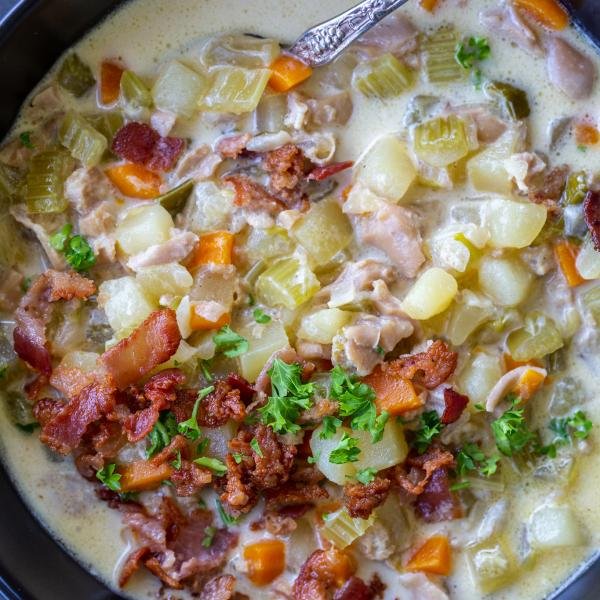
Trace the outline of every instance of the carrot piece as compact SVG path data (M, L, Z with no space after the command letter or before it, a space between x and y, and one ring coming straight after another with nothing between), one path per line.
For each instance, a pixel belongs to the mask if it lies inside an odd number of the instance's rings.
M384 373L379 366L372 373L362 380L373 388L376 395L375 401L378 412L386 411L392 416L397 416L421 407L424 403L423 399L417 395L413 385L411 381L400 377L396 377L389 373Z
M296 58L288 55L281 55L270 65L271 75L269 82L270 87L277 92L286 92L296 86L310 77L313 69Z
M569 24L569 17L567 13L557 0L514 0L514 4L517 9L521 9L527 12L536 20L541 24L546 27L553 30L564 30Z
M514 369L522 366L526 366L543 367L542 363L536 359L532 359L527 361L517 361L509 354L504 354L504 369L506 373Z
M215 321L211 321L206 318L197 312L197 305L193 304L190 307L190 328L194 331L204 330L202 331L217 329L229 324L231 321L231 317L229 313L225 313Z
M588 123L580 123L574 126L576 143L583 146L591 146L600 143L600 133L596 127Z
M270 583L280 575L284 571L285 565L285 545L282 541L273 539L264 539L244 547L244 558L246 562L248 570L248 577L255 585L262 586Z
M163 463L159 465L155 465L148 461L140 460L125 466L120 470L121 476L120 482L121 486L121 491L125 492L134 491L143 491L155 488L163 481L169 478L173 470L169 464Z
M161 177L157 174L145 168L144 166L131 163L120 165L106 169L105 173L115 186L125 195L133 198L144 199L152 199L160 195L160 188L162 181Z
M429 12L434 12L437 7L439 0L420 0L420 7Z
M349 554L333 546L325 551L325 557L330 566L330 573L334 576L336 585L337 587L341 587L357 570L357 565L355 559Z
M232 255L234 239L234 235L227 231L214 231L201 236L197 248L187 268L194 269L206 264L219 264L226 265L232 263Z
M529 400L539 389L543 384L546 378L543 374L532 369L528 369L521 376L512 391L524 401Z
M414 553L406 566L407 570L414 571L422 571L428 573L446 576L451 572L451 551L448 538L442 535L437 535L430 538Z
M102 104L106 105L114 103L118 100L120 93L120 83L122 75L124 71L119 65L105 60L101 65L100 88L100 100Z
M578 247L566 240L562 240L554 246L554 252L557 263L567 282L570 287L575 287L585 282L586 281L579 273L576 266L576 261L579 250Z

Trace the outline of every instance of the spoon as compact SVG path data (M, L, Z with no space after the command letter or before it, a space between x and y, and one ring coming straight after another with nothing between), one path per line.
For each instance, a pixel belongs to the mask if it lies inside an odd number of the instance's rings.
M286 51L297 57L310 66L321 66L331 62L349 45L357 38L366 32L399 7L405 4L409 0L364 0L354 7L343 13L304 32Z

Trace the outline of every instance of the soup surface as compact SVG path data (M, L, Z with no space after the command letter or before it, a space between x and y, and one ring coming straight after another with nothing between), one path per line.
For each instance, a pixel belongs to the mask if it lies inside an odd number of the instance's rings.
M133 0L67 52L30 97L0 151L1 360L4 388L0 426L2 457L23 497L56 538L105 583L127 597L277 598L534 599L550 596L600 546L600 522L594 484L600 465L597 449L600 294L600 123L597 55L553 2L481 0L410 3L348 49L333 65L312 70L281 51L307 28L349 8L353 1L305 2L261 0Z

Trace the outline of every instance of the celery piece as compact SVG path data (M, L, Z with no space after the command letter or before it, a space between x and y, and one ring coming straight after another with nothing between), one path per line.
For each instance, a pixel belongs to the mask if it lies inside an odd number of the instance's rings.
M57 74L57 79L60 86L77 97L81 97L86 92L95 84L95 80L89 67L83 63L77 54L72 53L65 58Z
M455 57L456 47L460 40L453 28L443 27L426 38L424 45L425 67L427 78L430 83L446 83L464 80L466 71L460 66Z
M487 299L468 290L464 290L462 293L461 301L456 303L451 310L445 330L445 335L452 344L458 346L464 343L469 336L480 326L484 323L492 319L494 315L493 307Z
M245 250L250 263L254 263L262 261L272 262L273 259L292 253L294 249L293 241L289 238L287 230L277 226L266 229L252 228L246 241Z
M230 65L252 69L269 67L280 53L279 43L275 40L255 37L247 35L227 35L215 38L208 43L204 50L202 60L208 67Z
M257 69L253 70L229 66L215 68L211 70L212 81L209 91L200 104L202 109L218 112L241 114L253 111L257 106L262 96L271 74L268 69Z
M152 90L152 95L156 107L173 113L182 118L190 118L196 109L199 100L207 90L208 85L206 77L178 61L172 61L164 70L156 81Z
M352 80L353 86L366 96L372 98L387 98L396 97L411 87L414 82L414 72L389 52L372 61L360 65L355 69Z
M182 210L194 187L194 181L190 179L184 182L178 186L161 195L157 199L158 202L173 215L177 214Z
M414 130L414 146L415 154L423 161L435 167L442 168L454 163L463 158L469 153L470 147L465 122L454 114L447 117L439 117L418 125Z
M553 320L543 314L538 312L533 312L526 318L524 326L510 333L507 339L507 344L511 357L517 361L527 361L532 359L541 358L563 347L564 343L557 327Z
M107 139L95 129L81 116L73 112L68 112L61 125L59 132L59 140L70 152L72 157L80 161L84 166L89 167L96 166L101 160L108 146Z
M589 182L587 173L584 170L579 172L576 172L569 175L563 196L562 203L567 206L570 205L578 205L582 203L589 189Z
M109 147L111 146L115 135L124 125L124 118L122 114L116 111L109 112L103 112L99 114L86 115L85 118L94 128L106 138Z
M120 94L124 105L130 110L135 111L145 108L151 108L153 101L152 94L140 77L131 71L125 71L121 77L120 86Z
M584 305L588 310L591 314L596 324L596 326L600 326L600 286L597 286L590 289L584 293L582 297L582 301Z
M324 524L322 531L323 536L338 548L343 549L351 544L365 533L375 520L375 516L371 514L368 519L352 518L344 507L334 512L323 516Z
M512 120L520 120L528 117L531 111L527 95L523 90L504 82L494 81L490 81L484 87L484 91L489 97L497 99L502 107Z
M27 183L26 200L28 213L57 213L65 211L68 206L68 202L63 193L64 181L74 168L74 162L70 155L64 150L49 150L33 157L30 163L30 169L27 176Z
M256 290L266 305L282 305L292 310L309 300L320 288L319 282L304 260L296 256L278 259L257 278Z

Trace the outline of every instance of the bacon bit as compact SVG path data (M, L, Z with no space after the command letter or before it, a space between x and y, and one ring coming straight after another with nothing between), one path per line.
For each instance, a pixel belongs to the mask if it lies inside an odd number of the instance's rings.
M382 370L392 377L400 377L408 379L428 389L434 389L448 379L456 369L458 356L456 352L450 351L446 343L440 340L436 340L423 352L411 355L404 355L393 361L382 364Z
M176 496L191 496L195 494L201 489L213 481L212 475L209 469L200 466L195 463L188 460L182 460L180 468L173 471L170 477L170 481L175 485Z
M235 192L235 205L249 208L253 210L264 210L272 214L276 214L286 208L285 204L280 200L268 192L265 188L248 177L244 175L233 175L225 178L224 181L232 184Z
M583 204L584 218L593 241L594 247L597 251L600 251L600 191L589 191L586 196Z
M357 569L350 556L334 547L327 550L316 550L310 555L301 568L298 576L294 583L292 594L294 600L328 600L330 591L335 587L342 586L353 574Z
M187 448L187 442L184 436L178 434L172 438L171 442L162 450L152 458L149 462L156 466L174 459L178 452L184 452Z
M446 388L444 391L444 399L445 407L441 419L441 423L445 425L455 422L459 418L469 402L468 396L460 394L451 388Z
M215 147L215 151L223 158L237 159L244 151L248 142L252 138L248 132L243 134L239 134L224 136L218 141Z
M236 578L232 575L226 574L212 578L202 589L200 597L203 600L251 600L247 596L233 592L235 591Z
M415 468L416 472L411 471L409 475L406 474L404 465L398 465L390 470L390 475L395 481L395 483L405 490L409 494L417 496L424 492L434 472L440 469L452 468L455 464L453 455L449 451L444 451L436 447L430 449L424 454L420 456L412 456L407 459L406 465Z
M345 505L351 517L356 518L368 519L373 510L385 502L391 488L391 480L383 477L377 476L373 481L365 485L358 483L349 483L344 486L344 497Z
M124 587L129 581L135 572L137 572L141 567L144 561L151 553L150 549L144 546L135 550L128 555L122 568L119 576L118 583L119 587Z
M115 386L122 390L138 381L160 364L167 361L176 352L181 340L181 336L174 311L170 309L163 309L154 312L129 336L104 353L99 359L99 363L111 378Z
M122 67L110 61L103 61L101 65L100 86L100 100L102 104L107 105L112 104L118 100L120 93L120 83L122 75L124 71Z
M574 128L575 137L577 145L590 146L600 143L600 133L596 127L588 123L577 123Z
M166 585L171 588L181 590L179 589L183 589L183 584L169 575L165 569L161 565L158 559L153 557L145 561L145 565L147 569L155 575Z
M75 367L67 367L63 365L59 365L52 373L49 381L50 385L67 397L70 398L79 394L82 389L94 381L94 374L89 372L84 372L80 369Z
M160 138L154 147L152 154L145 167L153 171L169 171L173 169L178 159L185 149L186 143L182 138L173 137L169 136Z
M458 501L450 489L448 473L446 468L439 468L433 472L423 492L417 499L415 507L417 512L425 522L436 522L455 519L462 517L462 510Z
M354 163L353 161L345 161L322 166L317 166L310 172L307 178L309 180L322 181L347 169L353 167Z
M353 576L333 595L333 600L372 600L376 597L374 592L360 577Z
M281 510L296 507L309 508L314 506L315 501L328 498L329 494L325 489L316 483L309 484L303 483L289 482L271 490L266 490L264 494L266 503L265 505L268 510Z
M528 194L529 200L535 203L545 205L551 211L556 211L558 208L557 204L563 193L567 180L570 169L567 165L561 165L553 169L543 177L543 181L542 185L535 187L531 187Z
M306 160L301 149L292 144L287 144L276 149L266 153L263 163L264 169L271 175L270 184L271 189L276 193L288 190L294 190L300 183L306 172Z

